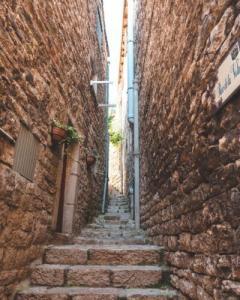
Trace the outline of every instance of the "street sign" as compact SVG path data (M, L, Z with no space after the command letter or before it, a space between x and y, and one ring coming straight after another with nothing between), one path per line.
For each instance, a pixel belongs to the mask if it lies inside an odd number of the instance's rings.
M223 104L233 96L236 91L240 88L240 41L238 41L233 47L230 52L221 65L218 71L218 80L215 87L215 100L218 105L222 105Z

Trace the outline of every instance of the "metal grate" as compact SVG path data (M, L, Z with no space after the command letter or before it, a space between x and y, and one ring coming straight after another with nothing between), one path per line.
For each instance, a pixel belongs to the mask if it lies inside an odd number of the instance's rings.
M16 145L14 161L13 165L13 169L24 177L30 180L31 181L33 181L34 173L36 165L39 146L39 142L37 140L33 135L26 127L22 126L20 132Z

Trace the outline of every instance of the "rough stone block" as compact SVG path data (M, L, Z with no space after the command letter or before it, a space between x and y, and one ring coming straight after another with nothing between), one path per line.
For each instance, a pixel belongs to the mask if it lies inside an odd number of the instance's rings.
M53 290L48 290L47 288L43 287L44 288L38 287L36 288L32 288L23 292L18 293L16 296L16 300L69 300L69 296L65 291L60 288L57 288Z
M135 288L137 288L152 287L157 285L160 284L162 277L162 270L159 268L154 268L146 266L142 268L138 268L129 266L128 268L124 267L125 268L120 268L113 269L112 276L112 283L114 287Z
M136 265L159 264L160 260L160 248L153 248L151 249L146 247L136 246L132 247L127 245L125 248L121 247L117 248L118 247L113 247L98 249L89 249L89 259L88 264L112 265L125 265L123 264Z
M78 264L86 264L87 262L87 250L85 249L77 248L73 246L67 246L65 247L58 247L50 248L45 251L45 255L44 259L45 263L52 264L63 264L67 265L67 264L71 265Z
M32 271L31 278L31 282L33 285L44 286L62 286L64 283L64 272L65 268L64 266L48 265L40 265L42 266L35 267Z
M126 299L129 300L177 300L178 298L178 296L175 291L167 290L169 289L164 290L152 289L131 289L126 291Z
M67 284L71 286L80 286L99 287L106 287L110 286L110 274L111 274L109 269L98 267L85 266L83 267L73 267L69 269L67 276Z

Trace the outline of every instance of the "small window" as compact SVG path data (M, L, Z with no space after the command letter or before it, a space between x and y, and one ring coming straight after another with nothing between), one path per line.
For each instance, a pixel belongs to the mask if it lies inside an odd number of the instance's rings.
M103 28L101 18L100 10L98 8L97 10L97 25L96 25L97 27L96 28L98 40L99 45L100 49L102 45L103 33Z
M13 165L13 169L24 177L31 181L33 181L37 158L39 146L39 142L37 140L33 135L26 127L22 126L18 137L16 145L14 161Z

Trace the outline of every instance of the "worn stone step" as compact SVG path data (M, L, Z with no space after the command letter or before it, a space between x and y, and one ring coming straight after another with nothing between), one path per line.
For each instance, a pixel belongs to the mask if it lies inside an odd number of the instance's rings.
M113 218L116 217L120 217L122 219L127 219L129 220L131 218L130 213L125 213L121 214L117 213L108 213L108 212L104 215L104 219L105 217L109 218L108 217L112 218L113 216Z
M119 215L128 213L129 214L130 212L128 208L124 208L120 207L122 208L114 207L110 207L112 208L108 208L107 212L110 213L115 213L119 214Z
M107 224L114 224L119 225L128 224L133 224L133 220L131 220L129 214L127 215L129 216L123 216L120 214L110 214L108 215L107 215L96 218L92 224L100 225Z
M110 288L75 288L77 287L69 288L56 288L38 287L34 287L25 291L19 292L16 296L16 300L80 300L118 300L122 299L131 300L177 300L178 298L177 293L170 289L132 289Z
M160 263L162 248L157 246L141 245L91 245L87 246L73 245L68 245L64 246L54 246L46 249L44 257L44 263L49 264L58 264L81 265L87 264L92 265L155 265Z
M115 238L113 239L122 238L126 238L126 237L121 230L117 232L112 232L108 230L103 231L103 230L94 231L91 229L84 229L86 230L82 231L81 236L84 237L98 238L100 237L104 239L105 238ZM133 235L128 234L128 237L133 236Z
M108 205L110 206L107 208L129 208L129 204L127 203L117 203L115 204Z
M81 236L84 237L98 238L100 237L104 239L104 238L108 238L119 239L119 238L126 239L133 238L144 237L144 235L140 233L136 233L136 231L134 230L121 230L113 231L105 229L94 230L92 229L87 228L82 231Z
M91 228L86 228L82 231L81 236L83 237L102 238L107 238L111 237L116 238L125 238L140 237L146 237L144 236L146 235L141 232L136 231L135 229L129 230L116 230L112 231L105 228L95 230Z
M111 204L113 205L109 205L108 208L108 209L111 208L116 208L129 209L129 205L127 204Z
M73 243L75 244L79 244L84 245L82 244L103 245L132 245L134 244L139 245L143 245L148 243L148 239L144 237L132 238L126 239L128 238L115 238L115 239L111 237L99 239L97 238L86 237L80 236L82 237L77 237L73 239Z
M166 267L152 266L133 266L129 265L121 266L92 266L86 265L80 266L58 265L51 265L48 264L44 265L40 265L33 268L31 276L31 282L33 285L44 286L60 286L103 287L111 287L134 288L149 288L161 284L162 280L166 278L169 272Z
M105 221L109 220L110 221L118 221L116 220L120 221L121 220L121 216L118 214L114 214L110 215L111 214L107 215L104 215L102 216Z
M120 220L122 221L116 220L118 221L112 220L108 220L106 221L104 220L100 222L96 221L95 223L90 224L84 228L98 228L96 229L101 228L110 228L111 230L111 225L115 225L117 228L117 226L119 227L123 227L127 225L128 226L134 227L134 225L130 222L127 220Z
M107 222L100 224L98 224L94 223L90 224L85 228L88 229L86 228L95 229L99 229L103 228L108 229L111 231L117 231L121 229L124 230L128 229L132 229L135 228L134 224L124 222L119 224L105 223Z
M115 207L113 206L119 207L124 206L129 207L129 203L127 202L114 202L110 203L109 207Z
M109 225L114 224L112 225L117 225L122 226L120 225L125 225L129 224L129 221L127 220L105 220L104 223L105 224Z
M142 231L138 230L136 230L135 226L131 226L131 227L126 229L124 228L120 229L112 226L108 227L106 227L100 226L96 228L90 227L86 227L82 230L81 235L84 235L85 233L90 234L92 233L98 235L102 235L109 234L114 233L112 234L124 233L124 235L129 236L135 235L144 234Z
M117 213L121 214L125 213L129 213L129 209L117 208L118 207L111 208L111 207L107 209L108 213Z
M111 203L111 204L107 206L109 207L129 207L129 203L125 202L127 203L120 203L114 202L116 203Z
M113 200L109 202L109 206L114 205L119 205L123 204L126 205L127 204L128 206L129 202L129 201L125 199L121 200Z

